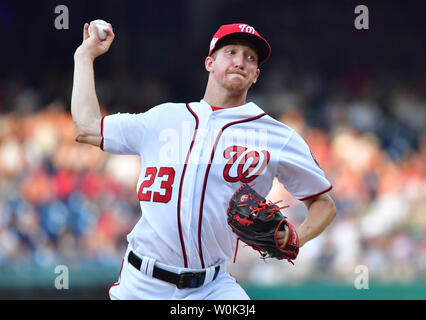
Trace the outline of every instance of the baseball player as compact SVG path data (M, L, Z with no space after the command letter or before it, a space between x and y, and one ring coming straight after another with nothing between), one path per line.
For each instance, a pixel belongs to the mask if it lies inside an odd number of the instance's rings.
M136 189L142 213L141 218L127 237L128 247L124 257L118 281L110 287L109 295L113 299L250 299L245 291L225 269L226 262L233 259L238 243L237 238L227 223L227 210L230 198L242 183L251 183L259 194L267 195L276 177L294 197L304 202L307 208L307 218L296 228L300 247L320 234L336 216L335 205L328 192L332 188L304 140L291 128L273 119L254 103L246 101L247 91L259 78L261 65L269 58L271 51L270 45L252 26L242 23L221 26L211 40L208 55L205 60L205 68L209 75L204 97L199 102L163 103L139 114L119 113L102 117L95 91L93 60L108 51L114 38L113 27L109 24L105 30L107 37L102 42L95 31L93 37L88 34L89 25L85 23L83 41L74 54L75 65L71 107L77 133L76 141L97 146L108 153L141 155L141 170ZM278 242L282 243L286 236L286 231L278 231Z

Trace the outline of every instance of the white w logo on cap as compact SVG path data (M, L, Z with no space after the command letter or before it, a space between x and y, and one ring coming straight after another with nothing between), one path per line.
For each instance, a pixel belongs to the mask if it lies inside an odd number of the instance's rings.
M248 25L242 24L238 26L240 27L238 28L240 28L242 32L245 32L253 34L255 33L255 29L252 27Z

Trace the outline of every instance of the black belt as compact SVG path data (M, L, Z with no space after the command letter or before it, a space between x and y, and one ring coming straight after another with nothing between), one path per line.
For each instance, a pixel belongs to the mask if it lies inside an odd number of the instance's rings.
M154 266L152 277L174 284L180 289L189 288L197 288L203 285L206 275L206 271L196 272L186 272L178 274L160 268L156 266ZM136 269L140 270L142 262L142 260L131 251L130 251L128 255L128 259L129 263L133 265ZM220 266L215 266L215 273L212 281L215 280L219 272Z

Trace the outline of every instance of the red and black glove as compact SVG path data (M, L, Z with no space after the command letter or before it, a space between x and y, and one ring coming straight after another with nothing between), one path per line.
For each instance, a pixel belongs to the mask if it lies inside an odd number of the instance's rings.
M292 260L296 259L299 251L299 238L294 227L279 210L287 207L279 207L274 203L267 203L266 199L259 194L247 184L243 184L234 194L230 201L228 211L228 223L232 229L242 241L259 251L263 259L267 258L286 259L293 264ZM280 231L285 231L284 243L280 246L276 235Z

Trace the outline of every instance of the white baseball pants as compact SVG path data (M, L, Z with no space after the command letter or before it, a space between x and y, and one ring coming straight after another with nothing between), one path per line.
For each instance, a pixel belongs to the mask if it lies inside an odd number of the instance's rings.
M250 299L246 293L233 277L226 272L225 264L221 265L216 279L212 281L214 273L214 267L205 269L206 273L204 284L198 288L191 288L179 289L175 285L152 277L152 271L154 264L163 268L169 271L180 272L195 272L204 270L179 268L163 265L150 258L139 256L143 260L141 270L136 269L133 265L128 262L127 256L132 249L129 244L122 265L118 282L112 285L109 290L109 296L111 300L248 300Z

